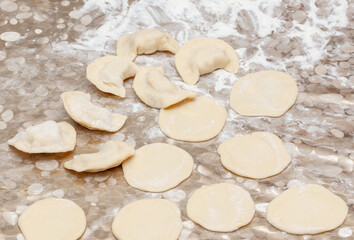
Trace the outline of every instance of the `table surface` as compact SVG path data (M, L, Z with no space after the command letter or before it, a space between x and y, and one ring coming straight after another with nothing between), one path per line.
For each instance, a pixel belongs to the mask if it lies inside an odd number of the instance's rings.
M193 1L120 0L51 1L47 0L25 1L0 0L0 224L0 239L23 239L17 224L18 217L27 206L40 199L48 197L62 197L73 200L84 209L87 217L87 229L82 239L114 239L110 228L114 215L125 205L137 199L150 198L164 198L175 202L181 209L184 227L179 239L353 239L354 214L353 161L354 157L353 126L354 115L353 38L353 23L352 18L354 6L345 0L305 0L295 1L267 0L219 1L215 0ZM219 70L201 77L196 86L186 86L181 80L175 68L173 55L168 53L138 56L135 62L140 65L163 66L167 77L176 84L222 102L228 111L228 120L221 134L212 140L199 143L190 143L172 140L163 135L157 123L159 111L148 107L139 100L132 89L132 79L125 81L127 97L122 99L100 92L86 79L85 72L87 64L102 56L115 54L115 44L120 36L147 27L153 27L170 34L182 45L189 40L198 37L221 38L234 47L239 57L240 71L235 75ZM96 151L100 144L110 139L123 140L137 148L153 142L168 142L184 149L194 156L195 167L191 177L175 188L163 193L147 193L130 187L124 179L121 167L95 174L79 173L64 170L63 163L77 154ZM316 183L324 186L345 200L349 207L349 214L343 225L334 231L312 236L299 236L286 234L271 226L265 219L265 210L268 203L287 188L300 185L306 183ZM201 186L220 182L236 183L250 192L256 204L256 215L250 224L232 233L216 233L205 230L188 219L185 208L187 200L193 191ZM262 180L252 180L234 175L223 168L216 150L220 143L233 136L249 133L254 131L267 131L275 133L283 140L292 157L292 162L286 170L276 176ZM291 74L298 83L299 94L296 104L280 118L244 117L237 114L229 107L229 97L232 85L244 74L263 70L280 70ZM58 154L26 154L9 147L5 142L19 131L46 120L66 121L73 125L77 132L77 146L73 152ZM62 91L80 90L91 94L93 101L114 111L129 116L126 124L119 132L112 134L89 130L75 123L65 112L60 99Z

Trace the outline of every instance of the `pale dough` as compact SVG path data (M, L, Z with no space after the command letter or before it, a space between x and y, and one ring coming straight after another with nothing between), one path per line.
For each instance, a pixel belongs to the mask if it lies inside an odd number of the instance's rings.
M113 233L117 239L122 240L177 240L183 227L179 208L172 202L162 199L143 199L131 203L123 207L118 213L114 219L112 226Z
M191 99L187 99L168 108L160 110L159 119L159 125L163 133L169 137L178 140L194 142L198 142L208 140L218 135L222 130L225 124L227 117L227 112L222 104L210 98L201 97Z
M132 34L128 34L123 36L118 39L116 51L118 57L119 56L125 58L132 61L136 58L137 54L151 54L157 51L168 51L175 54L179 50L179 45L177 41L171 36L156 29L143 29Z
M344 221L348 213L348 208L345 202L339 197L320 185L312 184L308 184L303 186L291 188L283 192L270 203L267 208L266 219L275 227L283 231L294 234L315 234L332 230L340 226Z
M119 166L123 161L127 159L134 154L135 150L131 146L126 143L118 141L111 141L106 142L99 151L95 153L87 154L76 155L73 160L64 163L64 167L67 169L73 170L77 172L98 172L102 171Z
M242 136L238 136L230 139L224 142L219 146L218 151L221 157L221 162L223 166L232 172L238 175L251 178L258 179L266 178L277 174L284 170L291 161L291 157L281 140L274 134L267 132L254 132L254 133Z
M251 73L239 79L233 87L231 92L230 101L231 107L238 113L245 116L261 116L278 117L282 115L295 103L298 93L297 84L291 76L283 72L275 71L260 71L262 72Z
M89 129L94 130L101 130L111 132L115 132L119 130L124 124L127 118L126 116L114 113L111 113L108 109L94 105L91 101L90 95L80 91L72 91L60 94L66 111L70 116L74 120L81 125Z
M89 64L86 71L87 79L92 83L100 90L104 92L110 93L123 98L126 96L126 90L123 85L124 80L134 76L139 68L136 64L124 58L116 56L105 56L95 60L95 61Z
M189 177L192 172L194 163L191 155L183 149L169 144L161 143L153 143L142 147L136 151L134 156L123 162L122 166L124 172L124 176L129 185L138 189L151 192L163 192L176 186Z
M201 74L202 75L212 72L217 69L223 69L231 73L237 73L239 68L238 59L237 55L232 47L224 41L219 39L207 38L197 38L189 41L184 45L181 48L177 53L175 57L175 61L176 67L183 81L189 85L193 85L197 83Z
M228 232L236 230L241 227L248 224L253 218L255 211L254 203L249 193L242 188L236 185L228 183L221 183L200 188L195 191L189 199L187 203L187 213L189 218L203 227L209 230L219 232Z
M19 218L18 224L26 240L74 240L79 239L84 232L86 227L86 219L84 211L75 203L73 201L65 199L47 198L36 202L27 208Z
M25 131L20 132L11 139L7 141L7 143L24 152L31 153L52 153L72 151L75 147L76 141L76 131L70 124L65 122L61 122L57 123L53 121L45 121L45 122L32 126L28 127Z
M193 98L196 94L193 92L181 89L164 76L162 67L141 67L134 79L133 87L138 97L146 104L152 107L157 108L165 108L172 105L177 103L187 98Z

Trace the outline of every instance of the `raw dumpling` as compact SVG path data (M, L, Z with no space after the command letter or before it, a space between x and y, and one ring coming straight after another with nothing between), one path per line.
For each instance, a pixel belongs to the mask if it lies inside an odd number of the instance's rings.
M57 123L53 121L46 121L37 125L29 127L24 131L17 134L11 139L7 143L24 152L31 153L48 153L65 152L73 150L75 148L76 140L76 131L70 124L65 122L61 122Z
M248 135L234 137L224 142L219 146L218 151L221 157L221 162L223 166L232 172L241 176L257 179L266 178L277 174L284 170L289 164L291 160L291 157L281 140L275 135L269 132L255 132Z
M168 51L175 54L179 50L179 45L177 41L171 36L160 31L156 29L144 29L135 33L122 36L117 43L117 47L116 51L117 55L126 59L132 61L136 58L137 54L151 54L157 51Z
M190 85L195 85L198 81L200 76L214 71L221 68L231 73L237 73L239 68L238 59L237 55L232 47L222 40L218 39L208 38L197 38L189 41L184 45L181 48L177 53L175 57L175 61L176 67L181 77L184 82Z
M267 208L266 217L267 221L280 230L293 234L317 234L323 232L332 230L340 226L344 221L348 213L348 206L342 199L320 185L312 184L307 184L307 185L291 188L282 193L272 201L270 203Z
M121 209L115 217L112 224L112 230L115 237L120 240L177 240L182 230L183 226L181 218L181 213L178 207L173 203L164 199L143 199L128 204Z
M251 73L239 79L233 87L231 92L230 101L231 107L238 113L245 116L261 116L278 117L282 115L295 103L298 93L297 84L291 76L283 72L275 71L260 71L262 72Z
M85 214L81 207L72 201L67 199L45 198L47 199L40 200L34 203L27 208L19 218L18 224L26 240L75 240L80 238L84 232L86 227L86 219Z
M104 92L110 93L123 98L126 96L126 91L123 85L123 81L128 78L135 76L135 75L139 68L136 64L130 61L120 57L116 56L106 56L97 59L91 63L87 66L87 76L88 80L96 86L100 90Z
M187 99L170 107L160 110L159 119L159 124L160 128L164 134L171 138L184 141L197 142L209 140L219 134L222 130L227 119L227 112L223 105L213 99L205 97L197 97L192 99Z
M127 118L126 116L118 114L112 113L107 109L95 105L89 100L91 99L90 95L80 91L72 91L70 92L65 92L61 95L64 105L65 110L70 116L74 120L81 125L89 129L94 130L101 130L111 132L115 132L119 130L124 124Z
M146 104L152 107L159 108L165 108L172 105L177 103L187 98L193 98L196 94L193 92L185 90L182 90L176 85L170 81L164 76L162 67L141 67L136 75L133 83L133 87L136 93L141 100Z
M187 214L189 218L203 227L209 230L219 232L227 232L234 231L243 226L248 224L253 218L255 211L254 203L249 193L239 186L229 183L221 183L208 186L204 186L198 189L192 194L187 203Z
M135 150L131 146L126 143L118 141L107 141L98 152L89 154L83 154L75 156L74 159L67 162L64 164L64 168L73 170L77 172L97 172L102 171L119 166L123 161L127 159L134 154Z

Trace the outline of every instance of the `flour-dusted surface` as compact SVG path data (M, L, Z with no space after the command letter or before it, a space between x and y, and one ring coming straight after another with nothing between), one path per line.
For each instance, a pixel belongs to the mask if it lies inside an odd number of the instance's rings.
M350 37L353 25L350 21L354 6L345 0L290 1L286 0L200 1L120 1L116 0L56 1L20 1L0 0L0 216L0 239L23 239L17 226L18 216L34 201L47 197L64 197L74 201L84 209L88 223L83 239L114 239L110 229L114 216L120 208L133 201L144 198L163 198L173 201L180 207L184 226L181 239L344 239L352 239L354 230L353 187L353 168L354 152L353 135L354 105L353 84L354 45ZM158 110L149 108L138 99L132 88L132 80L125 81L127 96L124 100L101 92L85 78L86 65L101 56L115 54L115 44L120 36L147 27L153 27L172 35L182 44L195 37L214 37L222 39L235 48L239 56L240 70L236 76L221 70L202 76L196 86L187 86L182 82L174 66L174 56L168 53L159 53L149 56L138 56L134 63L141 65L162 65L168 78L183 88L196 91L201 95L214 98L223 103L228 111L228 119L225 127L219 136L210 141L199 143L186 143L166 138L158 126ZM96 152L100 144L110 139L124 141L137 148L153 142L167 142L180 147L194 155L195 168L190 178L175 188L164 193L146 193L128 186L124 179L121 167L97 174L78 174L63 169L63 163L77 154ZM324 186L348 202L349 214L343 225L333 231L319 235L304 237L284 234L267 223L264 216L267 204L287 188L300 185L306 183L316 183ZM201 186L225 181L237 184L249 191L256 204L256 215L251 223L235 232L226 234L209 232L187 219L185 208L187 200L193 191ZM259 181L251 180L233 175L222 167L216 150L220 143L236 135L248 134L254 131L270 131L279 136L285 143L293 158L288 168L277 176ZM270 69L288 72L296 80L299 88L299 96L295 105L281 118L252 118L239 116L229 107L229 95L233 84L246 73ZM74 126L78 134L76 150L67 154L27 155L7 146L6 141L21 130L49 119L56 121L67 121ZM60 100L61 92L77 90L91 94L93 102L129 117L121 131L113 134L88 130L72 121L66 113Z

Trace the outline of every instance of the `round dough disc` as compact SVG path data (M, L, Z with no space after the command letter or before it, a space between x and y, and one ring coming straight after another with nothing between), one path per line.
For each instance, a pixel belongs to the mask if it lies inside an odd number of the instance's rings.
M218 135L222 130L225 124L227 117L227 112L222 104L210 98L202 97L198 97L193 99L189 99L165 109L160 109L159 120L159 125L164 134L174 139L178 140L194 142L206 141Z
M238 113L245 116L261 116L278 117L282 115L295 103L298 93L298 89L296 83L292 77L285 73L277 71L263 71L259 72L248 74L238 80L232 89L230 99L230 106Z
M249 193L242 188L236 185L228 183L221 183L203 187L194 192L188 201L187 206L187 213L189 218L206 229L219 232L228 232L233 231L249 223L253 218L255 211L254 203Z
M284 170L287 167L291 160L291 156L287 151L281 140L274 134L267 132L255 132L248 135L234 137L224 142L219 146L218 151L221 157L221 163L225 168L238 175L250 178L259 179L266 178L277 174Z
M160 199L144 199L136 201L125 206L120 210L114 219L112 226L113 233L117 239L124 240L177 240L182 229L182 222L179 208L174 204L166 200Z
M74 240L79 238L84 233L86 226L86 219L84 211L75 203L73 201L65 199L48 198L46 199L40 200L28 207L20 217L18 223L21 230L26 240L57 240L70 239Z
M129 185L144 191L155 192L161 192L166 191L176 186L189 177L192 172L194 163L191 155L184 150L175 146L163 143L155 143L153 144L146 145L137 150L131 158L123 162L122 167L123 165L124 176Z
M348 208L345 202L339 197L320 185L310 184L292 188L285 191L272 201L267 208L266 219L275 227L283 231L294 234L315 234L335 229L343 223L348 213Z

